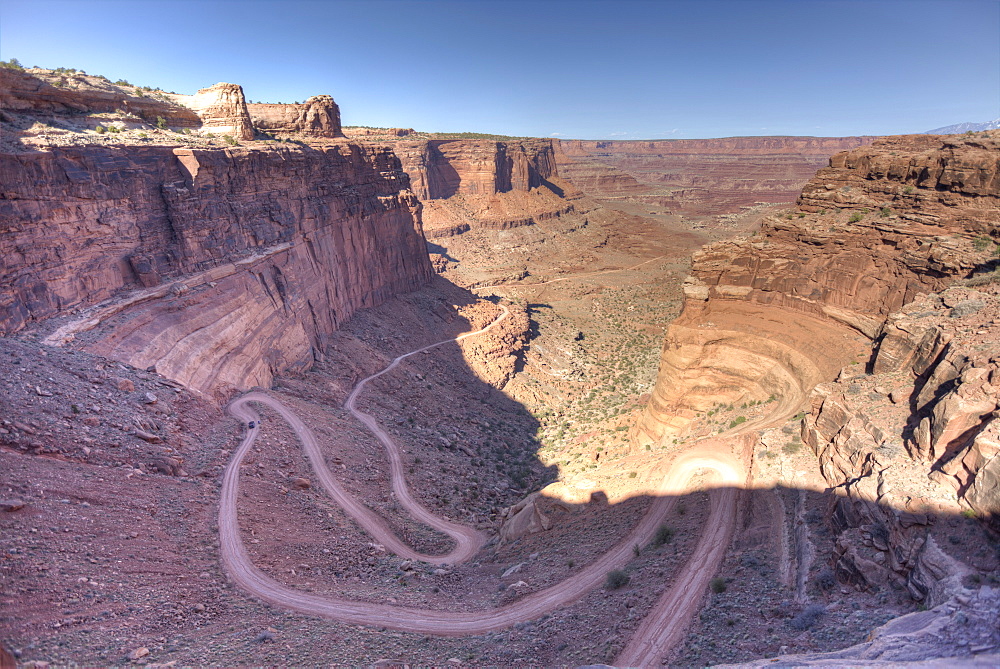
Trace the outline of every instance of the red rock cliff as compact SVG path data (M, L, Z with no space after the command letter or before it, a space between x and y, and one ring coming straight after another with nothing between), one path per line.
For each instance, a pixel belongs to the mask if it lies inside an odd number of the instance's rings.
M827 484L847 494L837 501L831 524L838 537L832 561L840 578L862 587L905 586L913 598L936 601L938 583L949 569L929 547L926 510L941 501L927 498L926 476L950 485L956 495L944 506L957 514L959 499L973 513L1000 526L1000 443L997 418L1000 413L1000 345L997 255L1000 245L1000 133L984 135L892 137L834 156L803 190L798 209L768 219L754 238L711 245L695 256L683 313L668 329L656 386L639 427L639 441L655 441L684 432L692 421L719 403L764 400L774 418L785 418L804 406L812 410L802 423L802 440L811 446ZM967 286L952 285L968 276Z
M673 200L682 211L693 214L715 214L732 211L759 201L774 202L793 202L803 186L833 153L868 143L873 138L861 137L828 138L812 137L735 137L719 139L626 141L560 140L562 151L573 163L561 167L564 176L594 195L613 197L623 194L640 195L643 189L652 192L666 188L673 192Z
M202 131L232 136L235 140L249 140L254 138L254 130L245 99L242 87L237 84L220 82L210 87L199 90L195 95L174 95L170 96L174 101L195 111L202 121Z
M428 140L415 142L401 141L395 144L404 169L410 176L414 193L422 200L445 199L457 194L470 195L490 195L512 191L525 191L540 186L544 180L556 174L556 166L551 139L502 141L482 140Z
M1000 184L998 177L999 138L909 136L889 138L833 157L828 168L820 170L803 190L799 211L767 219L755 238L710 245L695 255L684 312L668 333L658 382L640 427L644 439L656 439L684 423L677 415L691 416L709 406L720 389L726 397L785 395L793 386L800 402L816 383L833 377L847 358L848 348L834 343L847 328L870 338L876 337L886 316L922 293L940 289L988 260L989 251L974 251L972 239L985 233L1000 237ZM779 341L804 358L788 369L791 359L782 352L778 366L761 362L757 370L787 369L781 375L795 383L750 381L755 365L725 363L726 357L755 356L750 343L763 332L767 360L777 360L773 347ZM731 328L732 335L711 334L721 321Z
M55 87L40 76L0 67L0 109L20 113L50 115L113 113L118 112L135 114L148 123L155 124L160 116L172 127L198 128L201 124L201 119L192 109L148 95L139 95L98 78L85 75L69 75L60 79L69 79L69 84Z
M84 308L116 295L132 298L131 306L96 311L100 320L118 314L119 323L87 334L86 348L140 367L150 366L203 392L216 393L269 383L273 374L290 367L307 365L322 351L324 339L355 311L422 284L431 274L420 225L419 204L406 188L409 181L388 149L344 144L320 149L293 148L209 150L169 148L73 148L28 154L0 155L0 264L0 331L13 333L31 322Z
M274 104L256 103L246 105L254 126L261 131L280 137L292 136L330 138L343 137L339 108L331 96L322 95L312 97L302 104Z

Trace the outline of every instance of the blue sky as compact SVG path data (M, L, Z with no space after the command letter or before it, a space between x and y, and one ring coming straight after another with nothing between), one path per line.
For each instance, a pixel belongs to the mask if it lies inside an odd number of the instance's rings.
M776 1L736 0L586 2L565 0L440 2L431 0L297 1L0 0L0 59L18 58L24 65L65 66L187 94L220 81L240 83L251 100L289 102L329 93L340 103L344 124L575 138L670 138L781 134L831 136L917 132L958 122L1000 118L1000 0Z

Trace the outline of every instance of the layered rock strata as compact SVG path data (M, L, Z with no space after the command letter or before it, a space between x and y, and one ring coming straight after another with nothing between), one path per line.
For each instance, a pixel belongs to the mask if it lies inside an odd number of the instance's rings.
M939 603L958 590L961 567L935 545L931 531L938 502L925 490L927 476L945 484L966 509L995 525L1000 512L998 413L1000 391L997 256L1000 249L1000 133L989 137L893 137L833 157L804 189L797 210L767 219L755 237L711 245L695 256L682 316L668 330L656 388L639 427L641 441L656 441L683 431L692 420L712 406L772 392L779 401L772 413L788 416L811 396L801 438L816 452L826 484L839 492L830 524L837 538L831 564L840 581L867 588L892 587L907 590L913 599ZM970 275L977 288L947 287ZM954 502L944 510L958 514Z
M153 125L162 117L170 127L185 128L196 128L201 126L202 120L195 111L179 104L143 93L140 89L131 90L112 84L101 78L81 74L61 76L23 72L0 67L0 110L37 116L55 116L109 113L117 113L136 116Z
M255 103L246 105L248 110L253 126L261 131L280 138L292 137L311 138L336 138L344 136L341 126L339 107L330 95L312 96L302 104L275 104Z
M444 199L456 195L492 195L514 190L525 191L538 187L548 178L556 174L555 156L551 140L527 140L505 141L479 140L427 140L418 142L400 141L394 145L405 171L410 175L413 192L422 200Z
M425 232L430 239L460 234L474 228L501 230L530 225L574 212L573 200L579 197L577 190L558 178L552 140L508 141L476 140L447 140L401 141L393 145L410 177L414 192L425 203L424 216Z
M1000 401L1000 281L975 287L954 287L919 298L886 320L873 348L869 375L843 374L837 382L818 386L812 398L813 409L804 422L803 438L816 451L824 477L831 485L844 487L852 498L918 510L933 501L909 493L908 479L930 477L948 486L975 514L998 524L1000 515L1000 423L997 419Z
M308 366L323 348L325 338L356 310L422 284L432 275L420 226L419 203L407 189L408 179L388 149L344 144L317 149L296 148L205 150L153 147L142 149L92 148L0 156L2 269L0 330L10 334L32 322L89 307L125 291L140 290L125 308L96 311L96 319L115 317L114 325L78 338L77 346L141 367L151 367L201 392L223 394L232 389L268 384L275 373L291 367Z
M242 88L236 84L220 82L210 87L199 90L195 95L171 95L172 99L179 104L191 109L201 118L202 131L231 136L237 140L250 140L254 138L254 129Z
M712 244L694 256L692 275L685 287L685 312L668 333L661 364L661 377L640 427L641 440L657 440L665 434L667 418L699 411L704 403L696 398L716 392L690 393L695 378L724 364L709 357L715 320L743 321L742 332L785 330L781 338L786 342L809 316L831 331L854 330L870 339L878 334L886 316L922 293L937 290L986 262L990 253L973 249L973 239L985 233L1000 236L997 173L998 139L969 139L916 136L889 139L833 157L830 168L820 170L803 191L799 211L767 219L754 238ZM806 390L836 369L829 365L847 351L836 346L810 351L815 334L808 341L789 343L826 371L801 385ZM727 397L739 396L742 384L716 383ZM737 341L737 349L756 348ZM771 319L788 327L765 325ZM685 374L693 379L684 383L678 379ZM750 395L761 395L762 389L754 388Z
M587 192L599 197L616 198L624 194L649 196L659 194L663 204L689 214L706 215L730 212L761 201L780 203L794 201L803 186L833 153L866 144L872 139L865 137L826 138L815 137L733 137L720 139L635 141L625 140L560 140L561 150L572 161L578 161L578 165L562 167L563 174Z

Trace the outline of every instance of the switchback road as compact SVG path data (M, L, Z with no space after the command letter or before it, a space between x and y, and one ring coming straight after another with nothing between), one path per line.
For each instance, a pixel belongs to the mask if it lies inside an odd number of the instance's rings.
M249 430L224 473L219 511L219 529L222 561L227 572L243 589L276 606L345 622L434 635L461 636L498 630L535 618L577 600L604 582L609 571L624 567L633 557L633 545L646 545L670 513L678 496L688 491L690 479L707 470L715 472L718 482L729 487L710 490L711 506L705 532L688 563L636 633L620 659L627 664L644 664L661 656L680 636L697 608L708 582L723 556L734 525L735 487L746 481L742 463L732 456L726 442L718 438L683 452L673 461L648 512L620 543L572 577L505 606L490 610L463 612L414 608L356 601L301 592L276 581L253 564L241 538L237 515L241 465L261 429L259 425ZM392 487L401 505L420 521L452 537L457 545L448 554L439 556L424 555L408 547L390 531L385 521L344 490L332 475L309 428L286 406L267 393L253 392L230 403L229 412L246 422L259 420L250 403L256 402L275 409L294 430L322 488L372 537L398 556L438 564L455 564L471 558L482 547L485 537L474 529L435 516L411 497L405 482L399 448L371 416L356 408L357 398L368 382L390 371L408 357L443 344L487 332L508 315L506 308L495 321L481 330L432 344L395 358L385 369L359 382L344 405L373 432L385 448L390 466Z

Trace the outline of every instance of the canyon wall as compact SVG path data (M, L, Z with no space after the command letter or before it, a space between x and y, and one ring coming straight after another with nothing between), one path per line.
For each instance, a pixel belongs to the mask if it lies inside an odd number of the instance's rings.
M289 367L307 366L322 349L325 338L356 310L422 284L432 275L420 226L419 203L407 189L408 180L395 156L385 148L341 144L331 147L204 150L164 147L72 148L27 154L0 155L2 277L0 331L16 332L30 323L86 308L112 297L134 297L126 308L99 311L104 326L78 337L75 345L141 367L151 367L202 392L224 394L232 389L268 384L274 374Z
M115 84L102 77L82 74L63 74L39 70L28 73L0 67L0 108L17 114L64 117L97 114L115 114L122 119L137 118L155 126L161 118L169 128L197 129L203 132L229 136L242 141L253 140L257 129L279 138L328 139L343 137L339 108L331 96L325 95L314 96L301 104L247 104L241 85L220 82L190 95L148 91L130 85Z
M475 229L501 230L530 225L574 212L572 200L579 196L575 189L558 178L553 141L544 139L508 140L462 140L401 140L392 144L411 180L413 191L424 203L424 227L428 238L448 237Z
M811 409L802 424L802 439L815 452L823 477L830 486L846 493L834 504L833 525L838 537L833 563L841 579L866 588L877 588L888 582L906 587L914 599L934 598L940 575L949 571L926 556L927 527L933 523L932 511L956 514L961 510L953 501L960 499L967 515L976 515L1000 530L1000 360L1000 280L972 287L958 286L921 296L888 318L879 332L867 370L845 370L836 381L819 385L811 397ZM928 478L943 485L937 489L929 483ZM952 501L941 500L947 490Z
M248 104L247 108L254 127L273 136L283 138L293 136L304 138L334 138L343 137L339 108L331 96L321 95L311 97L301 104L272 104L258 103Z
M833 153L869 143L872 138L862 137L828 138L814 137L734 137L721 139L636 141L630 140L560 140L561 151L569 159L561 168L564 176L589 193L599 197L656 196L669 206L675 206L684 213L706 215L731 212L760 201L780 203L794 201L803 186Z
M543 181L557 173L552 140L530 139L505 141L483 140L443 140L401 141L394 144L404 169L410 175L412 191L422 200L445 199L455 195L492 195L514 190L525 191L542 185Z
M852 329L870 339L877 335L886 316L921 293L939 289L988 260L988 252L975 252L971 239L986 233L996 235L1000 222L997 140L912 136L887 139L834 157L803 190L798 211L768 218L754 238L716 243L695 254L691 276L685 285L686 309L667 337L659 382L640 428L643 439L658 440L664 433L666 417L701 410L686 391L691 382L679 382L677 370L689 370L702 353L681 353L692 329L703 333L694 347L703 352L709 339L710 321L745 322L742 331L755 332L769 319L789 323L789 332L811 318L837 330ZM822 350L807 353L829 375L831 362ZM732 396L741 384L721 383ZM836 355L846 352L835 347L826 349ZM804 340L797 349L811 344Z
M964 509L996 525L1000 512L998 415L1000 408L1000 259L1000 133L970 137L895 136L837 155L804 187L796 209L767 219L753 237L713 244L695 255L683 313L668 329L655 390L638 428L639 443L661 442L680 433L720 402L775 400L761 424L789 416L804 406L810 410L802 424L802 440L812 447L827 485L840 492L831 521L838 549L831 561L841 581L875 589L889 582L919 600L939 601L945 591L943 578L955 570L929 537L930 509L939 508L926 490L927 475L951 489L951 514Z

